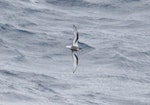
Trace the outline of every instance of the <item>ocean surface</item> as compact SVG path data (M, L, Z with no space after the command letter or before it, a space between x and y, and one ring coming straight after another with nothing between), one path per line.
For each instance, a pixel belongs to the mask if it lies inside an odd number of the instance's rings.
M150 0L0 0L0 105L150 105ZM77 52L78 54L79 63L76 72L73 74L73 60L71 51L64 46L72 45L73 31L73 24L77 26L79 34L79 45L82 49Z

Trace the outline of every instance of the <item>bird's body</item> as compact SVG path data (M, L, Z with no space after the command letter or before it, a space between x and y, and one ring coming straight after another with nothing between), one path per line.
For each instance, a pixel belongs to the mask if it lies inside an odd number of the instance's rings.
M66 46L66 48L68 48L73 51L78 51L80 48L77 46Z
M72 45L71 50L76 51L80 50L79 49L79 47L77 46L73 46Z

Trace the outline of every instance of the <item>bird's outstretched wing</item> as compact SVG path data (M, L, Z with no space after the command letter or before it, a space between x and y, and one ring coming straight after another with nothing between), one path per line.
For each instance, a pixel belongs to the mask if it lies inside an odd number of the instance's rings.
M79 35L77 29L77 28L74 24L73 27L74 33L73 42L73 46L74 46L78 47L78 43Z
M77 52L76 51L72 51L73 63L73 74L76 70L78 65L78 59Z

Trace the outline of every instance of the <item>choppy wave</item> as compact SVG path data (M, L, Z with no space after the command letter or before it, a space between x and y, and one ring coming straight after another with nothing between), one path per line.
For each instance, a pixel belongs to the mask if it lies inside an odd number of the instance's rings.
M149 99L150 87L150 74L149 70L150 66L150 31L149 33L150 25L150 19L149 21L150 13L150 2L147 0L42 0L44 1L36 0L18 0L14 1L10 0L0 0L0 81L0 104L5 105L20 105L24 104L33 105L43 105L47 104L54 105L111 105L129 105L133 104L140 105L149 105L150 103ZM73 65L72 56L69 50L64 47L67 45L72 44L73 32L72 25L74 24L78 27L79 35L79 47L82 49L78 52L79 64L76 73L72 74Z
M116 7L111 4L113 2L109 3L101 2L98 1L94 2L87 0L67 0L69 1L63 0L60 1L56 0L46 0L46 2L54 5L63 6L70 6L85 7L90 7L94 8L92 7L106 8L114 8Z

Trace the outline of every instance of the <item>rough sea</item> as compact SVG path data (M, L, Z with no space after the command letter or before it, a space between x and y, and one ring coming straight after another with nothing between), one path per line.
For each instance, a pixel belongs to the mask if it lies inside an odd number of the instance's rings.
M150 0L0 0L0 105L150 105ZM73 24L77 26L79 34L79 45L82 49L78 51L79 64L75 73L73 73L73 60L71 51L64 46L72 45L73 33Z

